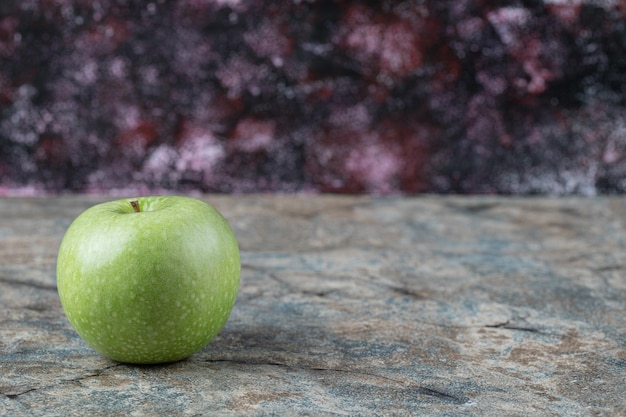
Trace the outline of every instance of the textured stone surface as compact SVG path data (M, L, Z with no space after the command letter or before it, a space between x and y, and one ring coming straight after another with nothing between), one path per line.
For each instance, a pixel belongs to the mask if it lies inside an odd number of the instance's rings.
M626 224L626 200L614 198L531 199L434 197L379 199L366 197L256 196L207 198L227 216L241 243L243 268L241 290L231 318L219 336L201 352L184 361L162 366L128 366L104 359L83 343L65 320L56 292L54 267L57 247L67 226L77 214L101 198L0 199L0 415L390 415L617 415L626 413L624 390L626 382Z
M378 1L346 0L155 0L139 2L124 0L1 0L0 5L0 195L33 195L62 192L106 193L117 189L222 192L296 191L388 193L443 192L526 194L581 194L626 193L626 2L622 0L382 0Z

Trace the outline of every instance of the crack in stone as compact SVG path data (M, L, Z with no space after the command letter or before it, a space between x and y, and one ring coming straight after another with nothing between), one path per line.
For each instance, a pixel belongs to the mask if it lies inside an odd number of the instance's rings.
M417 386L418 391L423 394L429 396L435 397L443 400L455 403L460 405L468 403L471 400L467 397L463 396L458 396L452 395L442 391L436 390L426 387L421 386Z
M593 272L603 272L619 270L624 270L626 266L619 264L614 264L612 265L607 265L588 268Z
M547 334L536 328L512 325L508 319L507 321L499 323L485 325L484 327L489 328L500 328L509 330L529 332L532 333Z
M65 379L61 380L54 384L36 387L31 387L22 391L13 393L3 393L4 396L10 399L15 400L19 399L20 396L36 391L43 390L51 388L69 383L76 383L91 378L96 377L101 375L108 370L117 367L125 365L117 362L117 364L110 365L100 369L93 370L88 373L69 379Z
M469 329L492 328L497 328L514 331L519 331L538 334L549 336L562 336L564 335L557 332L548 332L540 330L536 328L513 325L508 321L500 323L490 324L468 325L464 325L440 323L416 319L419 323L446 329Z
M406 381L392 378L382 375L359 371L336 368L310 368L310 369L319 371L342 372L375 378L383 379L406 387L415 389L420 393L424 395L436 397L444 400L462 404L463 404L470 400L466 397L456 396L448 393L423 386L410 381Z
M438 299L426 296L421 294L420 291L409 288L405 286L395 285L393 283L368 280L364 280L357 277L346 275L338 276L349 281L358 282L362 282L386 289L391 293L394 293L403 296L409 297L416 300L430 300L440 302ZM261 267L251 264L242 264L242 266L256 272L264 273L271 279L283 286L289 288L291 292L304 294L305 295L311 295L319 297L324 297L338 292L341 290L335 288L329 289L311 290L301 289L287 281L280 278L274 273L270 269Z
M292 285L287 281L280 278L274 273L267 271L268 275L271 279L288 288L293 292L302 294L307 295L311 295L319 297L324 297L328 295L340 291L337 289L330 289L310 290L298 288Z
M44 387L39 387L41 388L30 388L26 390L21 392L8 394L4 394L4 396L10 399L16 399L20 396L33 391L36 391L43 388Z
M416 300L429 300L439 301L428 297L426 297L415 290L405 287L388 285L383 283L380 284L396 293L401 295L410 297Z
M251 270L265 274L272 280L276 282L283 287L288 288L291 293L298 293L306 295L310 295L318 297L325 297L331 294L338 292L340 290L334 288L328 289L312 290L302 289L297 287L293 285L288 281L284 280L280 278L274 273L269 269L248 264L242 264L242 266ZM249 300L254 299L259 297L257 296L253 296L248 298Z
M233 359L209 359L202 362L209 363L231 363L255 366L274 366L297 370L320 372L333 372L344 373L362 377L366 377L385 380L402 386L407 388L416 390L420 394L437 398L448 402L452 402L458 404L464 404L468 402L469 398L462 396L453 395L442 391L416 384L415 382L392 378L388 376L348 369L336 368L295 366L284 363L267 361L263 362L259 362Z
M434 397L459 404L463 404L470 400L466 397L461 397L413 383L412 381L405 381L392 378L382 375L375 374L358 371L333 368L310 368L314 370L333 372L343 372L363 376L382 379L398 384L405 387L414 389L421 394Z

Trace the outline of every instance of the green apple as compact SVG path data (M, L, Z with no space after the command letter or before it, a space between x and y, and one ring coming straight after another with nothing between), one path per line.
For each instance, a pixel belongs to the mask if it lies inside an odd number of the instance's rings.
M82 338L103 355L119 362L145 364L172 362L185 358L203 348L224 326L235 303L240 279L240 259L237 241L227 222L217 210L200 200L178 196L159 196L118 200L93 206L77 217L67 230L60 246L57 263L57 280L59 296L68 320Z

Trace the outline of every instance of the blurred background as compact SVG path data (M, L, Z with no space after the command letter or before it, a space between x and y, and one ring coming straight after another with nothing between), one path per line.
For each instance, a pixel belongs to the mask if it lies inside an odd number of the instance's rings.
M391 194L446 193L588 195L623 193L626 187L626 2L609 0L470 1L466 0L355 1L185 0L172 1L88 0L1 0L0 5L0 195L39 195L76 192L108 194L222 192L314 192Z

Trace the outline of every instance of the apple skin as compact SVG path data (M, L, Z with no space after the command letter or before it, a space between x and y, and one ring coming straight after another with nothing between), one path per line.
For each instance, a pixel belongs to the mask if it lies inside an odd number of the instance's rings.
M217 210L200 200L179 196L158 196L126 199L95 205L78 216L67 230L60 247L57 262L57 285L62 306L71 325L86 342L103 355L119 362L139 364L167 363L183 359L203 348L224 326L234 306L240 279L240 254L235 236L227 222ZM138 213L130 201L138 201Z

